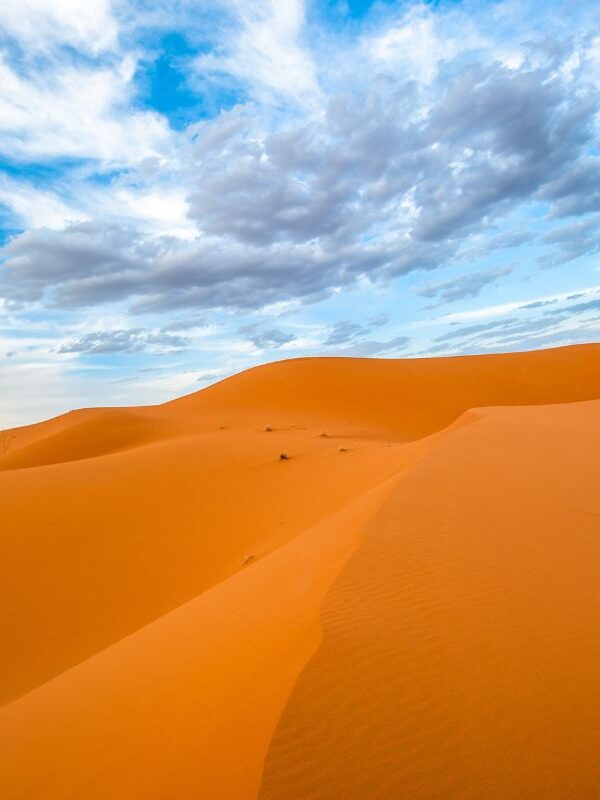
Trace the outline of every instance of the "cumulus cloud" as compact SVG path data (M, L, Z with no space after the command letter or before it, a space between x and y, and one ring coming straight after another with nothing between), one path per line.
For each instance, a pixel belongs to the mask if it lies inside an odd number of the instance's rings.
M164 325L161 329L164 332L173 332L189 330L208 326L208 318L204 315L193 315L183 318L175 319Z
M367 319L367 324L373 329L381 327L387 324L390 318L388 314L384 312L380 312Z
M522 349L596 340L600 335L600 298L596 289L591 289L581 295L590 298L580 303L569 302L569 298L552 298L519 305L511 315L476 324L454 327L434 339L434 344L426 351L431 354L442 352L490 352L501 349ZM553 306L536 316L530 314L549 305Z
M342 320L335 323L329 330L329 334L324 343L327 346L333 346L343 344L359 336L369 333L369 328L349 320Z
M295 335L275 328L259 330L257 325L243 327L241 331L252 344L257 348L261 350L272 349L278 348L295 340Z
M20 303L48 298L61 305L90 305L112 298L113 294L125 292L127 286L131 292L140 276L140 269L147 247L137 232L116 223L83 222L67 226L65 230L33 229L13 238L6 247L4 253L6 259L2 276L3 295L9 300Z
M267 102L284 98L300 104L312 103L319 92L315 66L309 53L302 45L300 40L304 23L305 10L303 0L256 0L252 4L241 0L226 0L225 5L231 14L233 24L222 27L220 45L215 52L201 55L196 59L194 69L203 76L211 75L237 79L257 98Z
M501 277L509 275L513 268L506 266L471 272L451 279L426 283L417 289L418 294L427 298L434 298L442 303L449 303L471 297L475 297L479 295L483 288L498 281Z
M552 202L552 217L567 217L600 211L600 166L599 159L594 156L582 156L578 161L543 188L539 193L540 199Z
M546 234L542 238L544 243L552 246L552 252L538 258L542 265L557 266L570 262L584 255L591 255L600 252L600 214L595 214L580 221L564 225Z
M96 53L114 44L118 34L118 24L112 13L110 0L86 0L85 4L77 0L4 0L0 6L0 30L33 50L46 49L66 44Z
M472 261L483 258L499 250L514 248L527 243L531 244L536 241L536 236L534 231L522 228L514 230L507 230L501 233L494 235L485 230L473 239L476 240L469 246L461 251L462 258Z
M13 304L42 300L57 308L74 308L133 298L132 311L137 313L189 308L222 308L252 309L296 297L308 302L325 297L334 287L351 284L359 275L379 269L409 270L418 263L400 253L393 245L350 246L327 250L312 242L295 245L288 242L260 248L202 238L191 244L168 237L148 237L140 228L96 220L67 226L63 231L32 230L14 238L4 249L5 261L0 284L0 294Z
M183 349L190 345L190 340L185 337L162 332L156 333L140 329L122 329L118 330L89 332L66 341L59 347L57 352L62 354L79 353L90 355L101 355L117 353L129 353L138 352L150 348L157 348L163 351L173 351Z
M474 49L482 44L482 38L464 17L446 15L444 27L439 25L435 15L423 5L418 5L410 9L400 23L392 26L383 32L365 37L364 46L369 55L378 65L388 69L392 68L407 77L428 83L432 81L437 73L441 62L451 60L462 52Z
M101 0L4 0L0 5L0 153L11 162L34 163L44 160L81 159L91 165L96 160L112 166L127 166L147 157L166 154L170 143L169 125L160 115L148 108L135 107L135 77L140 51L121 43L122 24L117 9L125 16L131 15L125 4Z
M303 116L270 129L252 105L232 110L211 121L194 125L186 135L182 154L188 213L198 233L195 239L167 241L122 221L117 239L111 221L100 218L82 226L69 225L59 236L32 230L13 240L5 250L4 297L44 298L69 307L134 297L134 309L145 311L198 306L252 308L287 299L317 300L363 276L375 281L449 263L470 237L521 204L544 198L552 213L559 213L567 192L575 192L577 180L559 190L554 176L587 168L598 99L595 89L583 82L574 92L572 82L556 74L553 64L508 69L500 63L461 62L460 55L439 70L434 94L423 95L416 82L400 83L390 74L384 83L332 95L324 114ZM447 300L475 295L492 275L476 271L462 286L431 289ZM583 222L569 253L585 252L594 240ZM528 237L524 231L496 238L495 247L514 246ZM565 232L545 235L544 242L564 246ZM106 143L122 140L122 135L107 129ZM148 125L141 117L137 123L145 130L141 142L147 142ZM74 126L74 140L85 141L85 135ZM68 103L71 109L84 103L73 96ZM581 184L581 193L588 197L588 184Z
M293 338L283 323L272 323L274 309L301 317L307 304L323 301L322 347L346 355L375 355L406 351L407 337L375 337L372 332L390 321L372 310L384 291L395 320L414 321L414 288L437 305L470 302L498 280L541 280L538 267L595 268L589 258L600 251L600 158L597 151L600 66L596 28L600 13L592 2L572 7L568 16L525 3L402 5L374 4L365 19L334 29L323 22L328 10L301 1L168 0L159 8L148 3L62 0L7 0L0 10L0 213L5 224L0 241L0 311L27 319L45 316L54 341L48 351L62 364L75 362L66 353L141 352L170 345L150 338L169 335L172 349L212 338L207 320L219 319L226 331L217 363L203 364L202 370L220 368L228 346L227 370L240 368L260 352L290 345L299 353L316 348L314 339ZM175 60L193 114L183 126L154 106L139 65L158 62L165 35L174 32L186 49ZM434 347L509 347L526 338L554 335L539 322L539 328L481 329L432 343ZM521 313L535 313L567 337L568 319L532 305ZM95 318L115 312L110 334L95 332ZM499 265L499 251L509 248L515 269ZM349 320L346 291L353 289L359 301ZM81 332L80 319L94 320L94 330ZM441 280L439 269L450 268L457 277ZM589 333L592 312L578 314ZM423 334L431 321L415 320ZM540 15L544 16L544 37L538 34ZM398 280L420 270L428 275ZM64 329L77 332L65 341Z
M8 216L15 225L35 228L39 226L53 229L60 230L69 222L80 221L87 219L85 212L68 204L53 192L32 187L6 175L0 174L0 203L10 210Z
M405 350L411 341L409 337L403 336L399 336L387 341L367 340L355 343L346 347L338 348L328 351L327 355L351 357L370 357L380 355L387 355Z
M81 63L73 64L61 60L44 69L36 65L28 68L25 74L13 67L0 53L0 150L14 159L65 158L98 159L112 164L127 165L158 154L167 148L169 142L168 125L157 113L131 109L132 81L136 61L129 56L112 65L90 66Z

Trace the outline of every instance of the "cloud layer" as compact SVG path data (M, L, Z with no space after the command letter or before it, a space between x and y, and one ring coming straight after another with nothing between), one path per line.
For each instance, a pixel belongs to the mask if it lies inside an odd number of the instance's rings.
M24 354L28 320L46 321L46 352L61 359L192 351L207 362L210 374L226 348L232 367L259 354L328 352L370 355L440 349L461 338L440 333L446 305L460 306L497 293L504 303L521 296L528 281L534 303L545 281L559 292L567 288L566 270L575 270L574 285L593 285L594 255L599 251L600 155L597 150L600 66L597 5L586 1L566 14L525 2L366 5L363 17L293 1L166 2L160 9L135 0L95 0L91 3L28 1L3 5L0 15L0 221L4 228L0 258L0 303L7 320L8 351ZM533 331L513 324L489 346L500 348L525 344ZM566 330L563 321L530 309L547 338ZM472 348L488 346L468 338Z

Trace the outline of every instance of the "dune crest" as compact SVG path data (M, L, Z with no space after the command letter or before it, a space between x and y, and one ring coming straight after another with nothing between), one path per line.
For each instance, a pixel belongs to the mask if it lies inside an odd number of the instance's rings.
M268 753L260 800L294 797L397 798L557 798L594 796L600 781L597 744L600 739L600 646L597 577L600 566L600 498L595 488L599 485L600 401L572 405L482 410L479 422L453 430L426 453L384 503L322 605L323 641L296 684Z
M289 798L543 798L591 797L600 779L595 754L600 731L600 700L597 578L599 567L600 344L528 353L439 359L300 359L265 365L163 406L79 411L0 435L0 496L2 500L0 644L8 655L0 669L0 793L7 798Z

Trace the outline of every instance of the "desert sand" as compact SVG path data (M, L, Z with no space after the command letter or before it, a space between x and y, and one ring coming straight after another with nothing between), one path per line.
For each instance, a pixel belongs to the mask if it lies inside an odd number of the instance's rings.
M304 800L489 800L589 800L600 795L600 345L584 345L529 353L430 359L296 359L261 366L163 406L82 410L0 434L0 798L103 800Z

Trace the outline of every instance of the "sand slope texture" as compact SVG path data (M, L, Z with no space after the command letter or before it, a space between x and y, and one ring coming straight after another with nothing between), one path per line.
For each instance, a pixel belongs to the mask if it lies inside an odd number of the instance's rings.
M600 344L527 353L415 360L313 358L269 363L162 406L74 411L49 421L0 433L0 794L4 800L192 800L471 800L590 800L600 794Z

